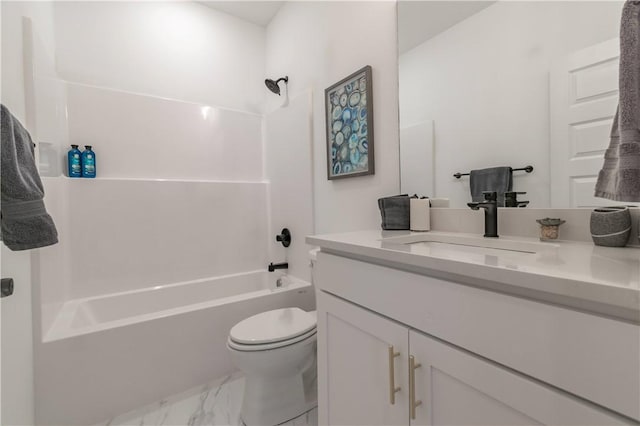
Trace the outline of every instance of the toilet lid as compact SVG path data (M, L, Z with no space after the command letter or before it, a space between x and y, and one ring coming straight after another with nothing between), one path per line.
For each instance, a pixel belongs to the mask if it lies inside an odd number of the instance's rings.
M278 342L295 338L316 328L316 316L297 308L285 308L265 312L252 316L240 322L233 327L230 332L230 339L235 342L243 344L261 344Z

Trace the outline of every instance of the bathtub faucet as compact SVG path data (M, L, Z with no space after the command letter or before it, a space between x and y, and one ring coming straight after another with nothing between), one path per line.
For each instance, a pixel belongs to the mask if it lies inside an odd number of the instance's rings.
M271 262L268 266L268 270L269 272L273 272L277 269L288 269L288 264L287 262L279 263L275 264Z

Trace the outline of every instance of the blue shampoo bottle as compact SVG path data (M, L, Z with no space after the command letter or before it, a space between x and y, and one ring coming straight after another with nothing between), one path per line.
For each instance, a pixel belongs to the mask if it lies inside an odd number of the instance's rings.
M96 159L95 154L92 150L90 145L86 145L85 149L82 153L82 177L89 178L96 178Z
M72 149L68 151L68 177L82 177L81 157L81 153L78 149L78 145L71 145Z

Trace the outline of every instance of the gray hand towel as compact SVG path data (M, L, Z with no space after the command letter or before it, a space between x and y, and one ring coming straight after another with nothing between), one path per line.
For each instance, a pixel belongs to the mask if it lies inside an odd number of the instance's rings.
M498 206L504 206L504 193L512 190L512 168L505 166L497 167L476 170L471 170L470 175L470 189L473 202L480 202L484 200L483 191L494 191L498 193L497 202Z
M410 230L410 198L417 198L417 196L410 197L405 194L403 195L391 196L378 199L378 204L382 218L381 226L383 230Z
M610 144L605 153L605 158L603 167L599 174L595 189L595 196L612 200L628 202L640 202L640 1L627 1L624 5L622 14L620 35L619 104L612 127Z
M35 164L33 143L29 134L19 122L4 105L0 105L1 113L1 126L0 130L1 146L1 168L0 172L1 188L0 208L2 239L5 245L12 250L24 250L47 246L58 242L57 231L52 219L46 211L43 200L44 194L43 186Z

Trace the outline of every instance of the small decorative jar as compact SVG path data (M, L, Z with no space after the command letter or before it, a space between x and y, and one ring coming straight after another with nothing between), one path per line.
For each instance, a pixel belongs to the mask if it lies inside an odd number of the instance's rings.
M594 209L591 214L590 225L591 234L595 245L611 247L625 247L628 241L631 231L631 216L627 206L613 206Z
M557 218L543 218L535 221L541 225L540 232L540 240L542 241L557 240L559 233L559 226L567 221Z

